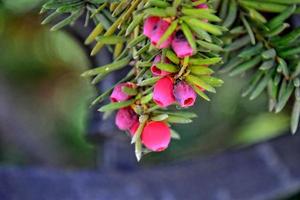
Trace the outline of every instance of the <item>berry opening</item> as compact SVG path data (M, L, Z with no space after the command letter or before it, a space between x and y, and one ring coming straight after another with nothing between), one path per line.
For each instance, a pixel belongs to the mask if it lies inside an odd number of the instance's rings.
M113 102L117 102L117 99L113 97L111 97L111 101Z
M186 106L193 104L194 103L194 99L193 98L189 98L184 101L184 105L188 105Z
M155 74L159 74L160 75L162 71L155 66L154 65L151 69L152 73Z

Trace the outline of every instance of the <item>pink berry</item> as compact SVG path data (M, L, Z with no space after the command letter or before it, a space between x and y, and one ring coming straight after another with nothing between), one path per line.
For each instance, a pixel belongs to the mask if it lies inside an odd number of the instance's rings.
M133 84L129 83L120 83L122 84L118 84L114 89L110 97L111 101L114 102L118 102L125 101L131 98L132 97L124 92L123 91L123 87L125 86L129 87L133 87Z
M169 28L170 24L169 22L162 19L154 26L154 27L152 32L150 36L151 43L155 46L157 45L160 39L164 34L168 28ZM168 39L161 44L158 48L163 49L161 48L166 48L171 44L173 37L173 35L171 35Z
M155 17L151 16L153 17L149 17L145 20L144 25L143 34L148 37L150 38L152 34L154 27L156 27L158 22L161 20L159 17Z
M153 65L151 67L151 71L154 76L165 76L171 74L171 73L160 69L156 67L157 66L155 65L161 61L161 56L159 55L157 55L154 60L153 63ZM169 63L169 61L167 60L163 63Z
M180 106L185 108L188 107L193 106L196 100L197 95L196 94L192 87L185 82L183 81L179 81L174 87L174 94L175 98L179 104Z
M166 107L174 103L175 102L175 98L173 94L173 80L171 77L167 76L162 78L154 85L153 95L153 99L155 103L161 107Z
M158 122L152 121L147 123L143 130L141 137L142 142L145 146L147 148L152 151L159 152L165 150L168 146L170 142L171 138L171 133L169 127L163 122Z
M137 114L129 107L125 107L127 108L122 108L118 110L117 115L116 113L115 123L120 130L129 130L138 120Z
M192 56L193 54L193 50L192 48L186 39L182 32L177 32L175 37L173 41L172 42L172 47L176 54L179 58L183 58L188 56Z

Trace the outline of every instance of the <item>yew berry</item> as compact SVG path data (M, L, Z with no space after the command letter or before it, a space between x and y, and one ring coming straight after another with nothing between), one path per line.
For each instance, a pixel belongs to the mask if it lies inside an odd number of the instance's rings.
M153 99L156 104L161 107L166 107L174 103L175 102L175 98L173 94L173 86L174 82L172 78L168 76L166 76L157 81L155 85L154 86L153 95Z
M161 56L159 55L157 55L154 60L153 63L153 65L151 67L151 71L154 76L165 76L171 74L170 72L165 71L158 68L157 68L156 64L160 62L161 60ZM167 60L163 63L169 63L169 61Z
M165 150L168 146L170 142L171 138L171 133L170 129L167 125L167 124L163 122L149 121L145 126L141 135L141 140L145 147L152 151L159 152Z
M173 41L172 42L172 47L176 54L179 58L183 58L188 56L192 56L193 54L193 50L192 48L185 37L181 31L177 32L175 37Z
M150 36L151 36L154 29L154 27L156 27L158 22L161 20L159 17L158 17L150 16L152 17L148 17L145 21L144 24L143 33L144 35L150 38Z
M129 107L125 107L127 108L122 108L118 110L117 115L116 113L115 123L120 130L130 130L133 126L138 120L137 114Z
M145 20L143 34L148 37L153 45L156 46L161 38L169 27L170 25L171 24L167 21L161 18L155 17L149 17ZM173 35L172 35L164 41L158 48L166 48L171 44L173 37Z
M123 91L123 87L132 87L134 86L130 83L123 83L116 85L110 97L110 100L113 102L118 102L125 101L129 99L130 99L131 96L127 94Z
M177 101L181 107L188 107L193 106L196 100L197 95L196 94L192 87L189 85L184 81L179 81L174 87L174 95Z

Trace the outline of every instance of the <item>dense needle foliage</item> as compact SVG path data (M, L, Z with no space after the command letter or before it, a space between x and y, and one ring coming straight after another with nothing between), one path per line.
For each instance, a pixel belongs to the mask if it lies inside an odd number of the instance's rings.
M210 101L209 93L216 93L216 88L222 86L223 81L216 77L215 73L227 73L231 76L239 75L253 77L242 96L249 96L250 100L257 98L262 92L267 92L269 97L269 110L278 113L284 108L289 101L293 101L293 107L291 121L291 130L293 134L297 131L300 111L300 64L299 60L300 46L300 28L291 27L289 23L292 16L300 11L297 7L299 0L154 0L49 0L40 11L46 15L43 24L51 23L61 16L65 17L50 29L57 30L67 25L72 25L76 20L84 15L86 19L86 25L93 22L95 27L84 43L94 45L91 56L96 55L103 47L107 47L113 55L114 59L112 63L104 66L97 66L81 75L85 77L92 77L92 85L104 80L107 75L128 65L133 66L127 75L109 90L103 93L92 102L94 106L110 96L111 102L98 110L109 114L117 109L116 125L129 133L136 148L136 155L139 160L143 154L152 151L161 151L168 147L171 138L178 139L180 135L168 127L173 123L190 123L196 115L189 112L167 110L173 104L180 110L194 105L197 93L204 100Z

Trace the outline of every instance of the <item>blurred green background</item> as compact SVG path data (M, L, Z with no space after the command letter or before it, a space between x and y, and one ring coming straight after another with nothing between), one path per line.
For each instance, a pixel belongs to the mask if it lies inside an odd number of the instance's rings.
M88 82L78 76L90 65L79 44L63 32L49 32L48 28L40 25L41 17L37 14L42 1L34 0L5 0L1 2L0 13L0 86L1 95L0 100L0 128L1 140L0 159L1 163L18 164L39 164L63 167L72 167L91 166L93 159L93 148L83 139L88 109L88 103L95 92Z
M62 31L56 32L50 32L48 27L40 25L42 17L38 15L42 0L0 0L0 129L0 164L25 165L40 165L64 168L87 168L93 167L95 155L93 146L86 142L84 138L89 110L88 106L96 92L87 80L81 78L80 74L90 66L89 60L85 55L79 44L66 33ZM232 78L222 75L225 85L212 98L211 102L198 101L197 106L192 110L197 112L199 116L192 124L176 126L176 130L181 134L182 139L178 141L173 141L171 147L163 153L146 155L142 164L151 164L159 162L166 162L175 160L184 160L203 155L213 154L229 148L238 148L266 140L287 132L289 125L289 113L273 114L267 112L267 100L265 95L254 101L250 101L241 97L241 93L249 81L246 77Z

